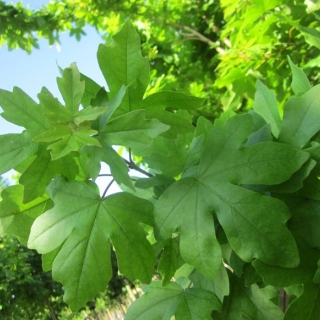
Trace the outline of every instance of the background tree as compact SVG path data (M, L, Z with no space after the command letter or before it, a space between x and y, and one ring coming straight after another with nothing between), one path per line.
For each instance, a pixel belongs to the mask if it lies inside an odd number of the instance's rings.
M319 72L320 32L317 28L320 7L317 2L300 0L256 0L252 1L218 0L213 1L193 0L145 1L141 0L129 1L100 1L96 0L82 1L65 0L51 2L40 10L32 11L24 8L22 4L10 5L0 2L1 41L11 49L19 47L29 52L38 47L37 39L45 37L51 45L59 41L59 33L67 31L80 40L84 33L85 24L93 25L108 44L111 36L117 31L127 18L132 19L140 34L142 41L142 53L149 58L153 71L153 86L157 89L177 90L205 98L207 102L197 109L196 115L202 114L212 119L219 115L223 110L245 108L252 106L256 80L263 80L267 86L276 91L276 95L281 103L288 97L290 88L290 72L286 60L289 54L294 63L303 65L312 84L317 80Z

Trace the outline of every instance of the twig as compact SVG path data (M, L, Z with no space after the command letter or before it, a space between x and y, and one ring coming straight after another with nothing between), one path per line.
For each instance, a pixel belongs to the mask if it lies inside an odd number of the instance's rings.
M149 177L153 177L153 175L148 172L144 170L138 166L133 162L127 161L129 160L124 159L124 160L127 164L129 168L137 171Z
M115 180L113 179L112 179L104 191L101 197L102 198L104 198L109 189Z
M99 174L98 177L111 176L113 175L111 174Z

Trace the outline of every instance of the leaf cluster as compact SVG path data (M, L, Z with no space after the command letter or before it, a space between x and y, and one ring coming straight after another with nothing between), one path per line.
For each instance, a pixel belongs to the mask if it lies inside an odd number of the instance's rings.
M107 83L109 91L79 72L75 64L65 69L57 81L64 102L59 101L44 87L38 95L39 104L17 87L11 92L0 89L0 102L3 118L26 129L20 134L1 135L0 173L13 169L21 173L18 184L2 190L0 208L0 230L2 234L14 235L40 253L44 270L52 272L53 279L62 283L65 292L64 299L74 311L79 309L99 292L104 291L112 275L111 253L115 252L120 273L132 281L138 280L147 284L144 295L130 306L126 319L211 319L309 319L316 319L319 312L319 202L320 121L319 86L311 86L305 74L288 59L293 77L292 88L294 95L286 101L281 116L275 94L258 80L252 111L237 115L231 111L224 113L213 123L204 117L194 117L191 112L203 103L202 99L173 91L161 91L146 95L150 77L148 60L142 56L139 36L129 19L108 45L100 45L97 53L98 63ZM283 288L290 297L290 304L281 309L276 304L278 288ZM97 178L113 176L103 192L98 189ZM124 191L113 195L109 189L115 180ZM101 174L101 163L109 165L110 174ZM130 169L140 173L135 176Z

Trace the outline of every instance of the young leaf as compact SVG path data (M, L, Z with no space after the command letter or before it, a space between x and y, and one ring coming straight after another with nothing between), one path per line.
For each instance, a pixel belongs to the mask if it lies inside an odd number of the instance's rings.
M144 282L149 282L152 276L154 261L154 254L150 243L146 240L144 229L138 224L142 223L152 225L153 221L152 213L153 207L151 203L133 196L127 193L115 194L102 200L95 190L90 185L75 181L67 182L62 178L57 178L50 185L48 191L55 204L54 208L46 212L37 219L32 227L28 245L31 248L37 249L40 253L45 254L50 252L62 244L61 249L54 260L52 270L54 279L62 282L65 290L65 300L73 310L77 310L100 291L104 290L112 275L110 256L110 240L115 248L117 255L119 271L132 280L139 279Z
M148 60L141 55L140 40L139 36L129 19L123 25L120 31L113 36L110 46L107 46L100 44L97 55L100 68L106 80L110 91L109 98L112 99L123 86L130 86L117 112L118 116L138 108L138 106L141 102L146 89L149 83L149 65Z
M84 93L85 87L85 82L80 81L80 74L75 63L71 63L70 67L63 69L63 78L57 78L57 81L59 89L65 102L65 107L71 115L75 116L78 111L81 100Z
M312 88L302 95L297 97L292 97L285 103L283 121L279 136L279 142L283 142L295 147L300 148L304 147L309 141L320 129L320 123L318 120L320 116L320 102L318 98L320 86L319 85Z
M125 317L125 320L145 320L170 319L174 314L176 320L189 320L200 319L207 320L212 319L210 315L212 310L218 310L221 308L221 304L213 292L196 288L190 288L184 289L176 283L170 283L162 287L160 282L154 282L146 288L146 293L131 305Z
M45 116L45 109L40 105L35 102L24 92L20 88L14 87L12 92L0 89L0 105L4 111L1 115L3 118L19 126L26 128L31 137L38 135L43 132L50 129L49 123Z
M51 151L52 161L63 157L74 151L78 151L83 145L88 145L101 146L99 141L91 135L99 133L95 130L92 130L88 122L84 122L78 126L70 124L66 124L56 123L53 124L54 130L47 131L38 136L33 139L34 141L43 142L51 142L56 141L48 146L47 150L48 149L53 150Z
M253 106L253 110L257 113L261 115L265 120L265 121L271 125L271 130L274 136L278 138L279 133L281 124L281 120L278 108L278 104L274 93L270 90L259 80L257 80L257 90L255 94L255 97Z
M31 227L35 219L44 212L54 205L47 195L37 198L30 202L26 203L22 203L24 191L23 193L23 185L13 185L15 186L10 186L3 190L1 194L2 200L0 203L0 234L7 235L16 235L22 243L26 243L28 239Z
M303 94L308 91L308 90L312 88L307 77L301 68L295 66L289 56L288 55L288 60L292 73L292 80L291 87L296 96Z

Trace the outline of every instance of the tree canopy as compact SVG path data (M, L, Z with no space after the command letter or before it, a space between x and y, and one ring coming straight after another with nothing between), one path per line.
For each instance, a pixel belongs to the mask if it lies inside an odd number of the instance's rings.
M206 99L205 103L194 113L214 119L223 111L230 109L248 108L252 106L257 78L261 80L270 88L276 91L276 96L283 105L290 93L290 70L286 62L288 54L294 63L302 65L312 84L317 82L319 71L319 58L320 48L318 22L320 5L316 1L300 0L259 0L249 1L227 0L187 0L149 1L136 0L132 1L60 0L51 2L37 11L32 11L20 4L10 5L0 1L0 42L7 45L9 49L20 48L29 52L38 46L38 38L46 38L51 45L59 41L59 33L67 31L79 40L85 35L84 29L87 24L94 26L108 45L112 36L129 17L138 30L141 39L143 55L149 58L153 73L153 87L189 93Z

